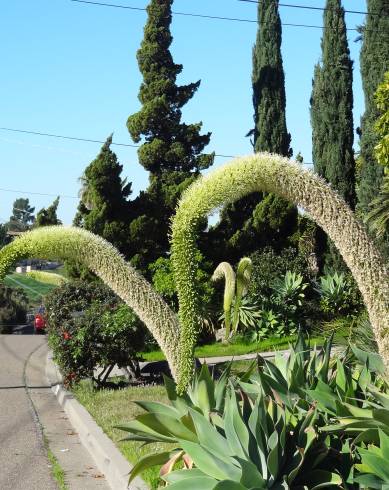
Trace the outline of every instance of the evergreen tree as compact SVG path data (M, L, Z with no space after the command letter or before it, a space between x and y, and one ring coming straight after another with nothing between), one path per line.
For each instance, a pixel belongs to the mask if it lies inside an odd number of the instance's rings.
M34 213L36 207L31 207L28 198L19 198L14 201L12 214L9 221L7 225L8 230L13 231L20 231L22 232L28 230L35 220Z
M119 163L116 155L110 148L112 141L111 135L105 143L96 159L86 168L83 175L80 179L82 183L81 198L76 216L74 220L74 225L81 227L101 236L113 244L125 255L128 250L128 227L130 216L130 205L127 199L131 193L131 184L121 177L123 167Z
M353 208L355 204L355 165L353 147L353 121L352 64L348 44L344 10L341 4L341 0L327 0L324 16L324 31L321 44L322 52L322 62L315 66L311 104L312 139L314 170L332 185Z
M284 73L281 50L282 30L278 7L278 0L264 0L258 3L258 30L256 42L253 49L253 71L252 75L254 118L254 128L247 135L253 137L254 152L269 152L289 157L293 154L290 145L291 137L287 131L285 111L286 102ZM271 246L280 249L285 245L290 235L296 230L297 222L297 211L295 207L278 197L256 193L223 210L220 223L215 232L219 232L221 236L221 243L225 242L227 246L223 251L223 260L235 261L242 256L249 254L260 247Z
M60 197L58 196L51 205L47 208L42 208L37 214L35 222L34 227L46 226L55 225L59 225L63 223L58 219L57 215L57 211L59 203Z
M199 134L203 123L185 124L181 122L182 108L193 96L199 87L200 81L182 86L176 85L176 79L183 69L182 65L175 64L169 49L173 39L170 30L172 18L171 10L172 0L151 0L147 8L148 18L144 31L144 38L138 51L137 58L143 81L140 88L139 99L142 105L140 111L130 116L127 122L129 132L134 142L144 141L138 151L139 162L150 174L150 183L147 191L142 193L133 203L133 210L136 217L132 222L130 228L130 238L134 254L132 262L143 271L147 270L147 264L165 254L169 250L168 236L170 221L178 199L183 190L198 176L200 171L209 167L213 162L214 155L201 154L203 150L210 140L210 133L203 135Z
M365 99L365 112L361 120L360 161L360 176L358 186L358 207L363 216L369 212L369 205L376 196L381 186L383 174L383 168L377 161L374 154L374 148L378 142L378 137L374 130L374 126L379 114L374 98L378 85L383 81L385 72L389 69L389 0L367 0L368 13L365 25L362 29L362 35L363 43L360 58L362 80Z

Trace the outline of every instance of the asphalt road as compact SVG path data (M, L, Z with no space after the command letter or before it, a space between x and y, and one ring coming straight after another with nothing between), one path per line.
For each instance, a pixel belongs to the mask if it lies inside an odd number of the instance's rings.
M28 335L29 327L16 329L19 335L0 335L0 490L54 490L58 488L51 475L40 428L34 413L25 384L25 370L26 362L30 355L45 342L45 336Z

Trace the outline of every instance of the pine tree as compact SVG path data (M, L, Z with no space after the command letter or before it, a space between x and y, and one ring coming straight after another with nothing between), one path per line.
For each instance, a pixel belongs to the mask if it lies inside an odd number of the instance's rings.
M140 111L130 116L127 122L129 132L134 142L144 141L138 151L139 162L150 174L150 184L148 189L137 198L133 204L137 218L131 223L130 236L136 252L132 262L143 271L148 264L166 253L169 249L168 236L170 221L178 199L183 190L198 176L200 171L209 167L213 162L214 155L201 154L203 150L210 140L210 134L199 134L203 123L187 124L181 122L182 108L193 96L199 87L201 81L177 87L176 78L182 72L183 66L174 62L169 49L173 39L170 30L172 18L171 7L173 0L151 0L147 8L148 18L144 31L144 37L137 55L139 68L143 76L143 81L140 88L139 99L142 105Z
M353 119L352 64L348 44L344 10L341 4L341 0L327 0L324 16L324 31L321 44L322 52L322 62L316 65L315 69L311 102L312 141L314 168L316 172L327 180L342 196L349 203L351 207L355 207L355 165L353 147Z
M36 207L31 207L28 198L19 198L14 201L13 207L12 214L9 221L6 226L8 230L15 231L20 231L22 232L28 230L35 220L34 213Z
M81 197L74 223L76 225L101 236L117 247L123 254L128 256L128 228L130 217L130 204L127 199L131 193L131 184L121 177L123 167L119 163L116 155L110 148L112 141L111 135L105 143L96 159L86 168L81 179L82 184Z
M378 137L374 130L374 125L379 115L374 96L379 84L383 81L385 72L389 70L389 0L367 0L368 13L365 25L362 29L363 43L360 58L362 80L365 99L365 112L361 120L360 161L360 176L358 186L358 208L363 215L368 214L370 202L376 197L381 186L383 175L383 168L377 161L374 154L374 148L378 142Z
M35 222L34 227L46 226L55 225L59 225L63 223L58 219L57 215L57 211L59 203L60 197L58 196L51 205L47 208L42 208L37 214Z
M292 155L290 145L291 137L287 131L285 111L286 102L284 73L281 50L282 30L278 7L278 0L264 0L258 3L258 31L256 41L253 50L253 71L252 75L254 118L254 127L247 135L253 137L254 152L268 152L275 153L288 157ZM297 211L295 207L278 197L256 193L223 210L220 223L215 232L219 232L221 236L220 242L226 242L227 246L223 251L224 256L221 260L228 260L234 262L242 256L247 255L259 248L269 245L278 249L282 248L286 243L290 235L296 230L297 222Z

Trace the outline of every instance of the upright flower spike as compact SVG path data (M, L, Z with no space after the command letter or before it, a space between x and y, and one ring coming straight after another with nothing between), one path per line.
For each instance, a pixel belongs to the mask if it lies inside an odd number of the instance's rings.
M159 344L166 357L174 378L178 375L179 352L177 348L180 336L178 320L175 314L144 278L132 267L125 261L116 248L102 238L83 229L71 227L54 226L39 228L24 234L10 244L0 250L0 281L4 278L11 266L21 259L30 258L74 260L86 266L105 282L120 297L128 304L145 324Z
M243 257L240 261L237 268L236 294L234 308L234 312L232 326L234 333L236 333L238 327L239 319L239 311L243 297L247 292L249 285L251 277L252 267L252 263L251 259L247 257Z
M274 193L303 208L320 227L326 232L340 252L354 277L362 294L379 348L380 353L389 371L389 275L387 266L362 225L342 198L337 194L318 176L285 158L267 153L259 153L251 156L239 158L201 178L184 192L172 223L172 260L179 301L179 316L181 329L180 362L178 370L178 390L183 393L193 375L193 353L199 330L198 322L199 300L196 291L196 231L202 219L223 205L230 204L253 192L261 191Z
M223 262L218 265L213 274L212 278L213 282L224 278L225 280L224 298L223 305L226 332L225 333L225 340L228 340L231 330L231 310L233 301L235 294L236 280L235 273L231 265L227 262Z

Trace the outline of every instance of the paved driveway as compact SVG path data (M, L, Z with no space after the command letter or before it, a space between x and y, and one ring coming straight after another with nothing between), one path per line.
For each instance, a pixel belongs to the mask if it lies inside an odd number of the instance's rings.
M25 386L24 376L25 364L31 353L45 343L45 337L33 335L0 335L0 490L56 490L57 486L51 477L49 464L43 444L41 433L34 414Z

